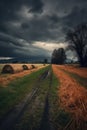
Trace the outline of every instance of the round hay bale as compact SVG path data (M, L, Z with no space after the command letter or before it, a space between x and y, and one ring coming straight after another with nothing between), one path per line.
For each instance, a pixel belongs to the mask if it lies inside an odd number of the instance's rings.
M28 66L26 65L22 65L24 71L25 70L29 70Z
M3 66L1 74L2 73L12 73L10 74L21 72L23 71L23 68L21 64L7 64Z
M29 71L31 69L31 65L29 64L25 64L28 68Z
M32 64L31 66L31 70L32 69L36 68L35 65Z

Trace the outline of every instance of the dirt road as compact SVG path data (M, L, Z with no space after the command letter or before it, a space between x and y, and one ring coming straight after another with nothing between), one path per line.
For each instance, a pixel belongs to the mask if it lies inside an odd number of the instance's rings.
M3 130L11 130L15 129L15 126L17 122L18 124L21 120L22 115L23 116L25 111L28 109L29 109L30 106L32 106L32 104L36 98L38 94L39 90L41 86L42 85L40 85L43 80L45 80L49 73L49 70L47 70L39 76L35 85L36 86L33 86L31 93L30 93L25 97L23 101L21 101L17 106L16 105L14 109L10 111L8 115L6 115L0 124L0 129ZM41 130L42 128L43 123L47 123L44 121L43 122L41 125ZM46 113L42 116L46 116L47 111ZM46 108L48 108L47 105ZM32 112L32 110L29 111ZM48 97L48 94L47 95Z
M78 83L67 74L60 70L57 65L53 65L53 67L52 65L53 71L56 75L58 79L59 77L60 83L60 88L58 92L60 100L60 103L61 107L65 109L65 111L69 112L72 116L73 119L71 120L73 120L70 126L66 126L68 127L72 127L71 128L67 128L65 129L69 130L67 129L78 130L76 129L81 130L79 129L83 130L87 130L87 122L86 124L87 120L87 89L86 89L78 84Z

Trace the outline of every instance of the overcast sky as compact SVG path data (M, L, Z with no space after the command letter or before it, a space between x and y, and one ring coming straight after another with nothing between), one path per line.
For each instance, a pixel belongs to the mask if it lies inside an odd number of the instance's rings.
M12 57L13 58L18 57L16 58L24 57L31 58L36 57L34 58L39 59L41 57L50 57L53 50L56 48L56 49L60 47L66 48L67 44L65 42L65 37L67 30L81 23L86 22L87 22L87 0L0 0L0 57L1 59L5 58L8 59ZM72 53L70 56L72 57Z

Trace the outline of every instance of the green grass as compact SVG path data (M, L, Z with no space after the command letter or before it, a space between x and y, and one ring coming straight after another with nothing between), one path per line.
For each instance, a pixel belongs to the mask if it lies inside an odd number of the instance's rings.
M32 88L35 84L37 80L37 79L41 73L42 73L47 69L50 67L48 65L48 67L38 70L40 71L34 72L21 78L15 79L15 80L10 82L7 87L1 86L0 87L0 118L2 118L2 116L12 109L13 109L14 106L24 99L25 96L30 92L31 92Z
M66 73L77 81L78 83L86 88L87 88L87 78L85 78L81 76L78 75L78 74L64 70L65 69L61 69L62 71Z

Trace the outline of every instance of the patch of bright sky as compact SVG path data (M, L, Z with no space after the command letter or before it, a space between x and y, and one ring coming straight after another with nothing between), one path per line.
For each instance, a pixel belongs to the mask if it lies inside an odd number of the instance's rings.
M40 42L38 41L32 44L34 45L32 46L37 47L51 52L55 49L62 48L66 49L65 48L67 47L67 44L61 43L56 43L44 42Z
M0 60L5 60L14 59L12 57L0 57Z

